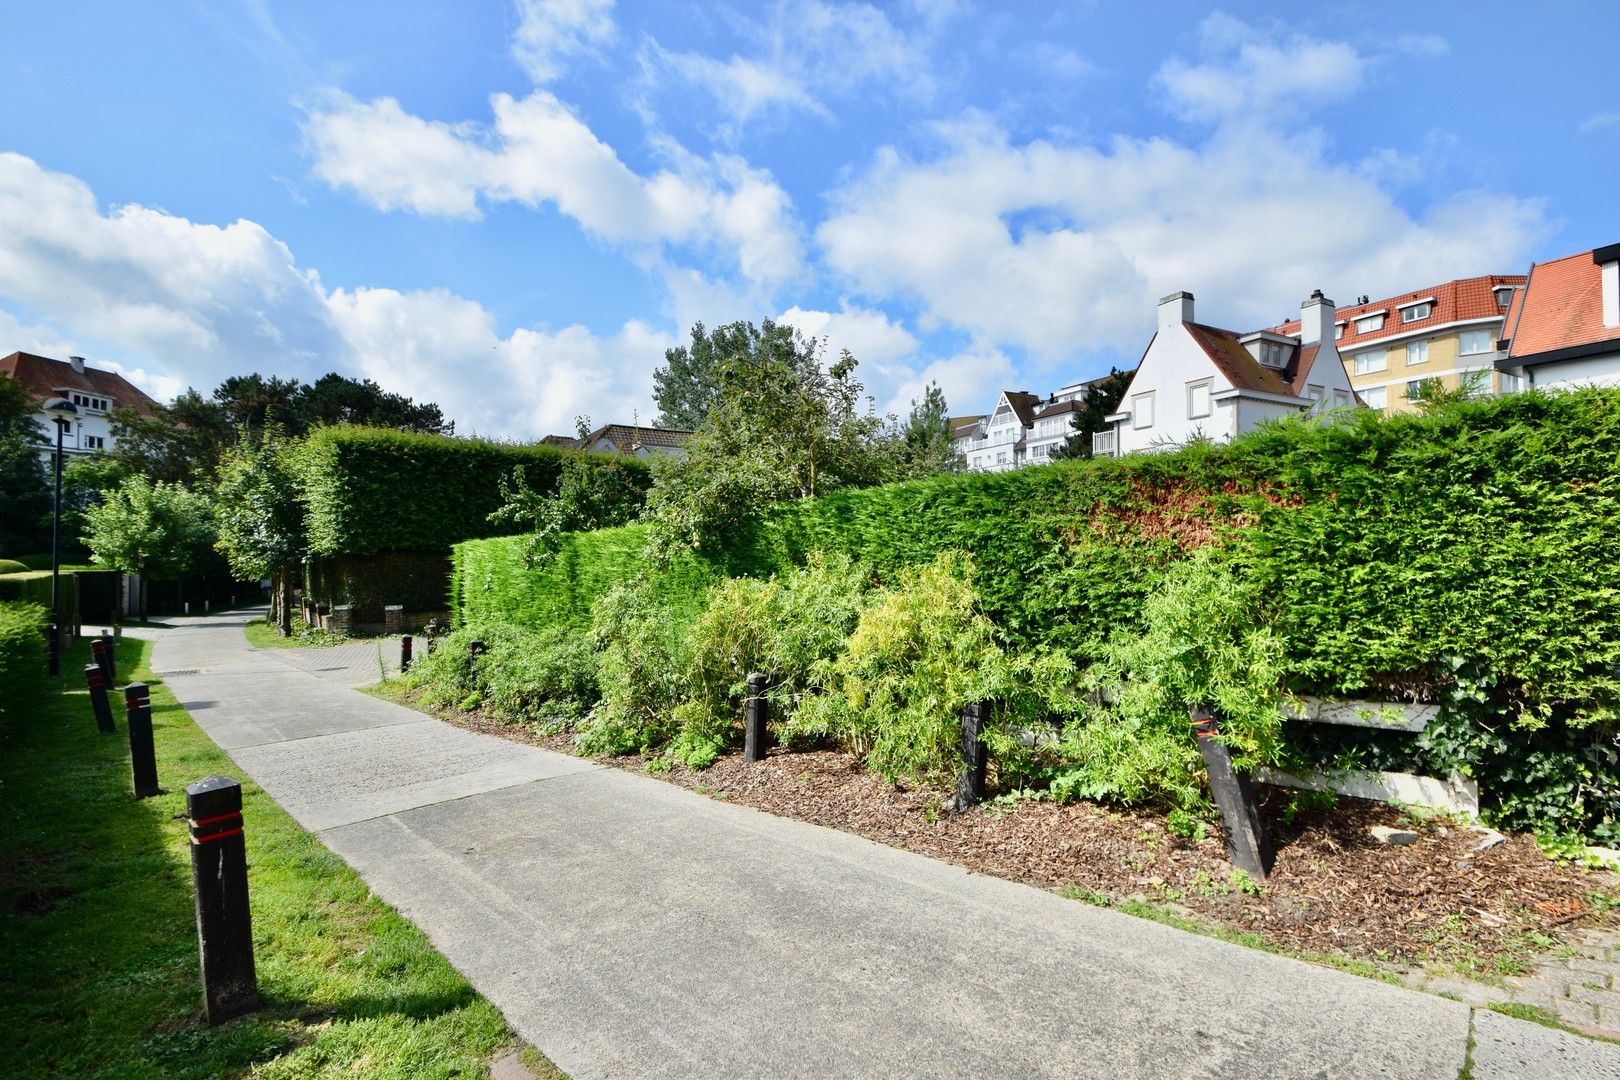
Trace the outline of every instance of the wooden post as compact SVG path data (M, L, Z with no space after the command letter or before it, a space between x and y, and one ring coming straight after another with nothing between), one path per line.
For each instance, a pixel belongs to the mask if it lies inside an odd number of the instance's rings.
M209 1024L216 1025L255 1009L258 1001L249 909L241 783L223 776L211 776L187 786L186 791L204 1007Z
M766 674L755 672L748 675L746 681L747 690L744 703L745 741L744 755L746 763L756 763L765 760L768 743L767 721L769 705L765 696L767 680Z
M976 702L964 706L960 712L962 768L958 777L957 793L952 807L957 810L964 810L982 801L986 794L987 754L982 738L982 728L986 703Z
M1260 819L1249 775L1234 769L1229 749L1218 739L1218 718L1208 706L1190 707L1189 715L1200 751L1208 772L1213 796L1222 821L1223 835L1228 856L1233 865L1256 878L1264 879L1268 874L1273 862L1273 855L1268 837Z
M103 668L97 664L89 664L84 670L98 731L102 733L115 733L115 728L108 696L108 685Z
M138 798L152 797L160 794L155 761L155 753L148 686L143 683L132 683L125 688L126 722L130 746L134 791Z

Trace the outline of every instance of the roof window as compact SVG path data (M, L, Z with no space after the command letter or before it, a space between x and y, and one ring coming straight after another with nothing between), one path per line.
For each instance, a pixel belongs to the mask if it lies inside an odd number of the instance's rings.
M1429 301L1403 308L1401 315L1402 323L1410 323L1427 319L1433 313L1433 305Z

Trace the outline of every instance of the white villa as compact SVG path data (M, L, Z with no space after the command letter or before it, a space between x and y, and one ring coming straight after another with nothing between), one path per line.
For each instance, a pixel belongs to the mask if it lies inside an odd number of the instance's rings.
M1049 462L1053 451L1064 443L1073 432L1071 420L1099 379L1068 384L1043 398L1028 391L1003 391L989 414L953 418L950 422L953 444L969 470L995 472Z
M1117 412L1107 418L1114 426L1093 436L1095 456L1115 456L1132 452L1173 449L1200 437L1224 442L1270 419L1359 403L1335 343L1335 307L1318 289L1302 304L1300 332L1296 337L1267 329L1241 334L1195 322L1193 294L1177 291L1159 301L1157 328Z

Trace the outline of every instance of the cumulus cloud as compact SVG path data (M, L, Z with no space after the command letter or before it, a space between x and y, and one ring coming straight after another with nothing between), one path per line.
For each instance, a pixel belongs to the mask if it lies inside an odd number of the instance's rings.
M1154 80L1165 93L1172 112L1189 119L1206 121L1263 120L1294 116L1315 105L1349 96L1362 85L1368 61L1348 43L1318 40L1303 35L1268 32L1219 12L1209 15L1199 27L1199 61L1172 58L1161 66Z
M793 277L801 269L802 247L789 196L767 173L730 154L699 158L666 141L658 146L672 165L647 177L634 172L570 108L549 92L540 90L521 98L499 93L491 98L493 120L489 126L426 120L406 112L390 97L364 102L336 93L307 117L305 132L317 176L332 186L350 190L378 208L468 218L480 217L480 201L554 207L593 235L651 253L668 248L718 252L749 280L778 281Z
M188 384L206 391L230 375L251 371L309 379L331 370L372 378L387 389L437 403L467 431L522 438L573 431L573 416L586 413L604 422L651 416L651 372L674 339L634 319L604 338L583 327L522 327L503 333L482 304L441 290L341 289L328 293L313 272L299 267L289 249L252 221L214 227L136 204L101 211L88 185L15 154L0 156L0 339L54 357L81 352L166 401Z
M1241 328L1269 324L1290 313L1313 287L1351 296L1523 265L1532 244L1548 229L1544 202L1483 192L1463 192L1409 213L1381 183L1389 170L1334 162L1323 135L1309 128L1217 124L1203 143L1119 137L1101 144L1038 140L1018 143L984 115L938 126L937 150L919 158L888 147L831 198L832 211L816 232L822 254L867 303L900 298L918 305L920 329L953 328L984 345L1021 348L1047 364L1103 348L1127 355L1140 350L1156 296L1182 288L1197 293L1201 319ZM1358 70L1334 44L1287 39L1316 75L1266 76L1261 59L1279 49L1230 19L1205 25L1205 37L1241 58L1236 66L1260 84L1238 87L1188 65L1166 65L1185 104L1221 118L1272 105L1287 85L1298 95L1338 93L1341 80L1325 73Z
M616 30L612 17L613 0L517 0L519 22L513 36L512 49L514 55L537 85L547 83L560 75L567 61L577 56L590 54L614 39Z

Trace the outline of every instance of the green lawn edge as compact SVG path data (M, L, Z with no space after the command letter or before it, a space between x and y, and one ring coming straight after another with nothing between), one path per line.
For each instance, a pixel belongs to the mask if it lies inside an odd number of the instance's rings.
M372 895L362 879L244 776L149 671L150 643L125 637L118 647L118 669L150 684L161 796L134 800L121 707L115 735L97 735L87 693L69 677L37 703L10 703L0 724L7 750L0 762L0 1012L8 1022L0 1044L0 1074L9 1077L482 1077L492 1059L518 1043L505 1021L408 921ZM259 1011L215 1029L202 1018L183 786L212 773L242 779L255 950L262 1004ZM88 645L80 642L64 657L63 672L78 673L88 661Z

